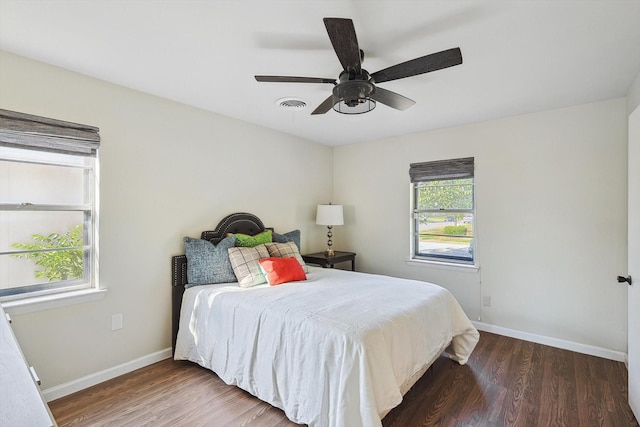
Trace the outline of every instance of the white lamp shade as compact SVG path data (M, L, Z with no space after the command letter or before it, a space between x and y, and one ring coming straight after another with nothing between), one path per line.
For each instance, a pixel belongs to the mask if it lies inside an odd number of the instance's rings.
M343 205L334 205L330 204L328 205L318 205L317 210L316 223L319 225L328 225L326 226L342 225L344 224L343 213Z

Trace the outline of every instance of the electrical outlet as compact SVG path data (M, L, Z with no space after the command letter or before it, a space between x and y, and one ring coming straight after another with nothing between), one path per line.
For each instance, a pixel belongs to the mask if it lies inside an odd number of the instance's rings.
M112 315L112 331L115 330L122 329L123 325L123 315L121 314L114 314L116 315Z
M489 296L483 296L483 306L490 307L491 305L491 297Z

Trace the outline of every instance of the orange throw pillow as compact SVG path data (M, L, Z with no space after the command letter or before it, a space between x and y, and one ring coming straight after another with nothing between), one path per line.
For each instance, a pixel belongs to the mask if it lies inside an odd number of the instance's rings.
M258 261L268 281L269 285L273 286L294 281L306 280L306 275L302 267L295 257L281 258L269 257L271 258L263 258Z

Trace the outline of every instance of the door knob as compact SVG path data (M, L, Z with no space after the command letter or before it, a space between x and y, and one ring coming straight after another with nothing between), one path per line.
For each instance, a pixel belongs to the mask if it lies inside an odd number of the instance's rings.
M628 282L628 285L630 285L632 284L632 280L631 276L624 277L622 276L617 276L617 280L619 283Z

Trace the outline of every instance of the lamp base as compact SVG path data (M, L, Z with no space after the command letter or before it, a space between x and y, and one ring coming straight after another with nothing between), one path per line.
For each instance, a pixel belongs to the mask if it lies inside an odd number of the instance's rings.
M330 225L326 228L328 228L327 237L328 239L327 244L327 248L325 252L326 257L331 257L335 256L335 254L332 248L333 243L331 239L333 235L332 231L332 227L334 227Z

